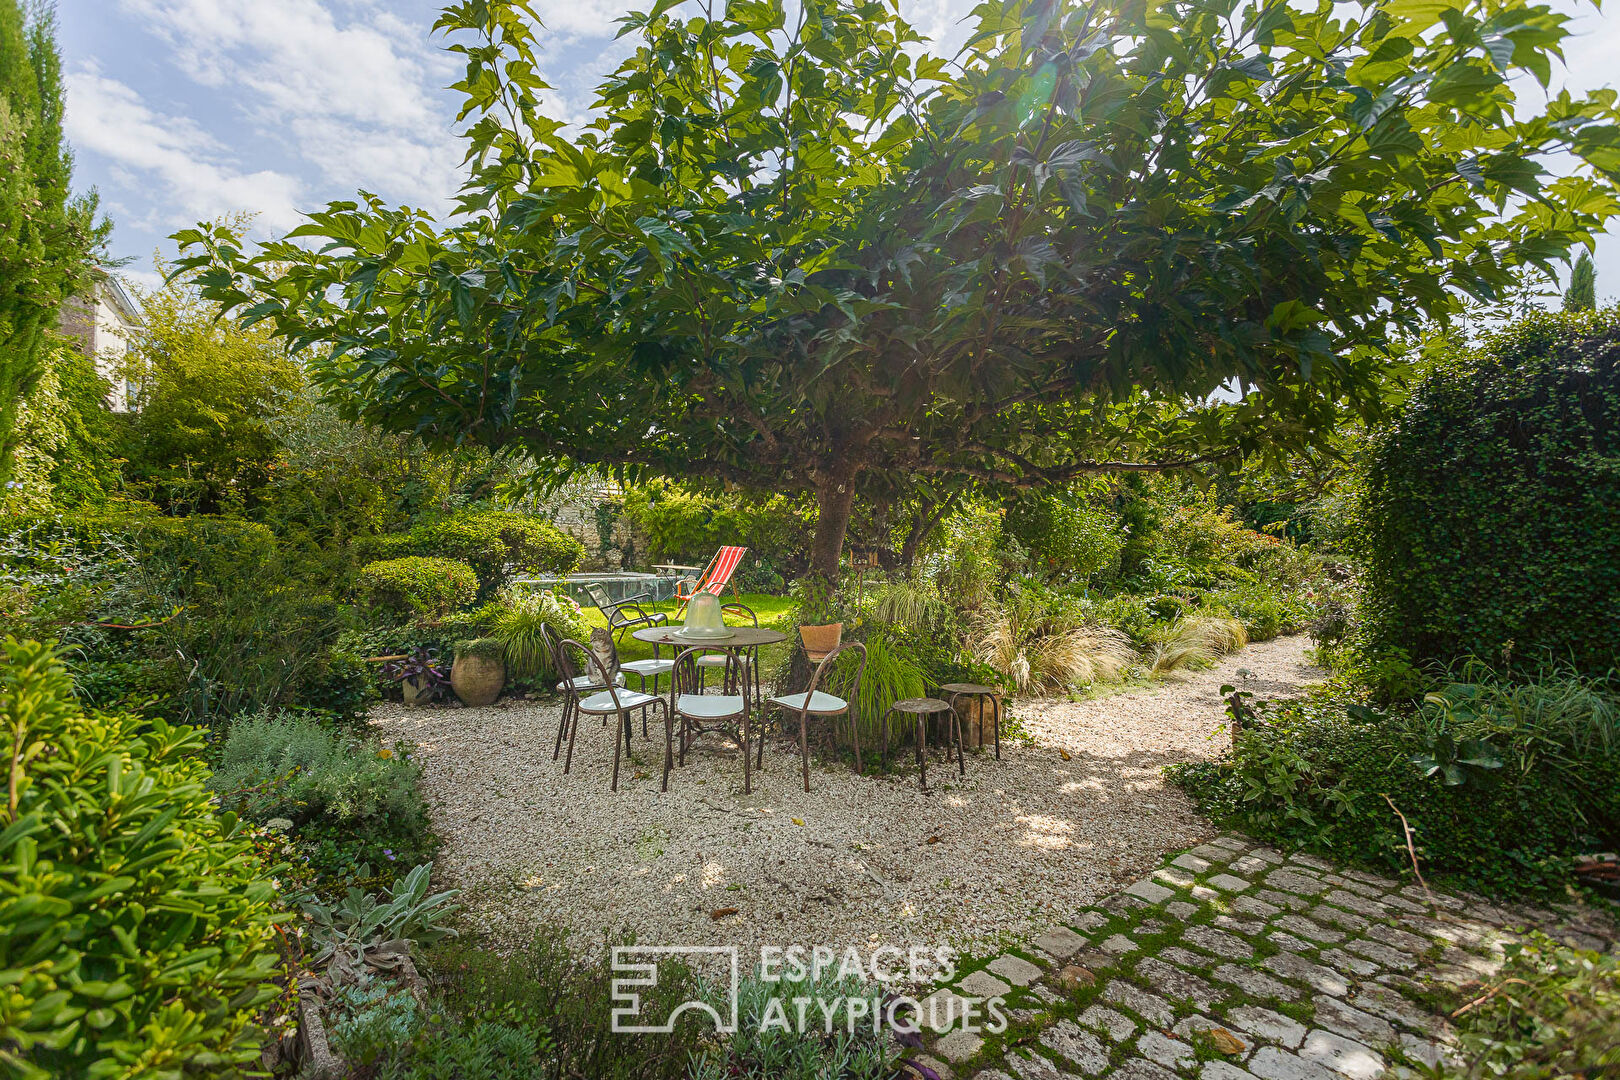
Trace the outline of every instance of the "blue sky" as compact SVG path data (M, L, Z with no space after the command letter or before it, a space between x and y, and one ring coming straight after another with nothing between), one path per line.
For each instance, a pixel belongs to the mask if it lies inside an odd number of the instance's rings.
M458 77L457 64L430 30L440 6L435 0L57 0L68 87L67 133L77 155L76 186L96 186L115 223L113 254L135 258L124 273L140 284L150 284L153 251L173 251L165 236L197 221L244 209L256 212L260 231L284 230L298 223L298 212L368 189L392 201L440 210L457 186L460 150L454 135L457 95L442 89ZM613 24L630 0L536 0L545 24L545 76L557 87L549 106L554 116L579 118L589 104L591 87L618 64ZM1580 37L1566 45L1568 64L1553 82L1580 91L1619 82L1620 15L1598 13L1589 3L1554 0L1554 7L1574 13ZM901 0L908 18L942 44L954 46L974 0ZM1619 233L1601 239L1598 252L1599 295L1620 295Z

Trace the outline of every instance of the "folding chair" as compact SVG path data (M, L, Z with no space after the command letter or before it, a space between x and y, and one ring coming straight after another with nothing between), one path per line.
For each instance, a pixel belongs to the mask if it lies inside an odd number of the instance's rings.
M676 598L679 602L677 618L682 616L688 603L700 591L708 591L719 597L727 586L746 552L747 547L723 546L711 560L698 580L686 579L676 585ZM689 585L691 589L683 589L682 585Z

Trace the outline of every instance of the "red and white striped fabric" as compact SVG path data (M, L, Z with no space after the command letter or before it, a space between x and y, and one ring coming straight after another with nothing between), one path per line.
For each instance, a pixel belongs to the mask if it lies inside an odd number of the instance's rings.
M748 549L744 547L723 546L717 555L707 579L702 588L718 596L729 582L738 565Z

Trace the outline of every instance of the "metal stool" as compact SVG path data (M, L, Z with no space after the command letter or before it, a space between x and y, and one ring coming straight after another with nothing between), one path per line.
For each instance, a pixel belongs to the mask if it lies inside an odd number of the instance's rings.
M993 706L995 758L1000 759L999 731L1000 727L1000 702L999 693L996 688L980 684L959 683L943 684L940 688L942 693L949 695L950 706L954 712L958 698L965 696L972 697L989 697Z
M938 698L925 697L899 700L893 703L883 716L881 728L883 765L887 766L889 714L896 711L914 716L916 720L916 751L920 772L920 788L926 792L926 730L929 716L944 713L951 713L951 729L955 736L958 755L959 771L965 775L965 763L962 750L962 740L959 720L951 704Z

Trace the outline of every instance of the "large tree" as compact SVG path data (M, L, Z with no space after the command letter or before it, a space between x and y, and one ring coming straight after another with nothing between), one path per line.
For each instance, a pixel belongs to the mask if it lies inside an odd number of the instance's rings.
M11 460L19 435L17 421L22 402L38 383L52 354L48 333L54 329L62 302L90 284L94 260L111 226L96 222L96 196L70 196L72 157L63 140L64 98L52 7L47 3L30 5L26 16L18 0L0 0L0 481L11 480Z
M1497 297L1526 265L1546 269L1615 214L1620 153L1614 92L1553 95L1544 112L1522 107L1510 80L1524 73L1546 85L1566 18L1523 0L1376 0L1358 5L1257 0L1012 0L981 4L969 43L953 61L934 57L892 6L873 0L739 0L695 10L665 0L622 21L640 45L599 91L590 120L575 131L545 114L534 51L538 23L525 0L471 0L446 8L439 22L464 58L469 180L448 225L368 196L312 214L307 224L250 256L229 229L179 233L208 296L319 352L318 378L360 414L435 439L519 444L563 474L586 463L817 495L820 511L811 565L834 576L853 498L939 500L966 483L1032 487L1098 471L1166 468L1319 444L1345 409L1376 415L1390 358L1421 324L1446 321L1466 297ZM1574 170L1553 180L1538 161L1564 153Z

